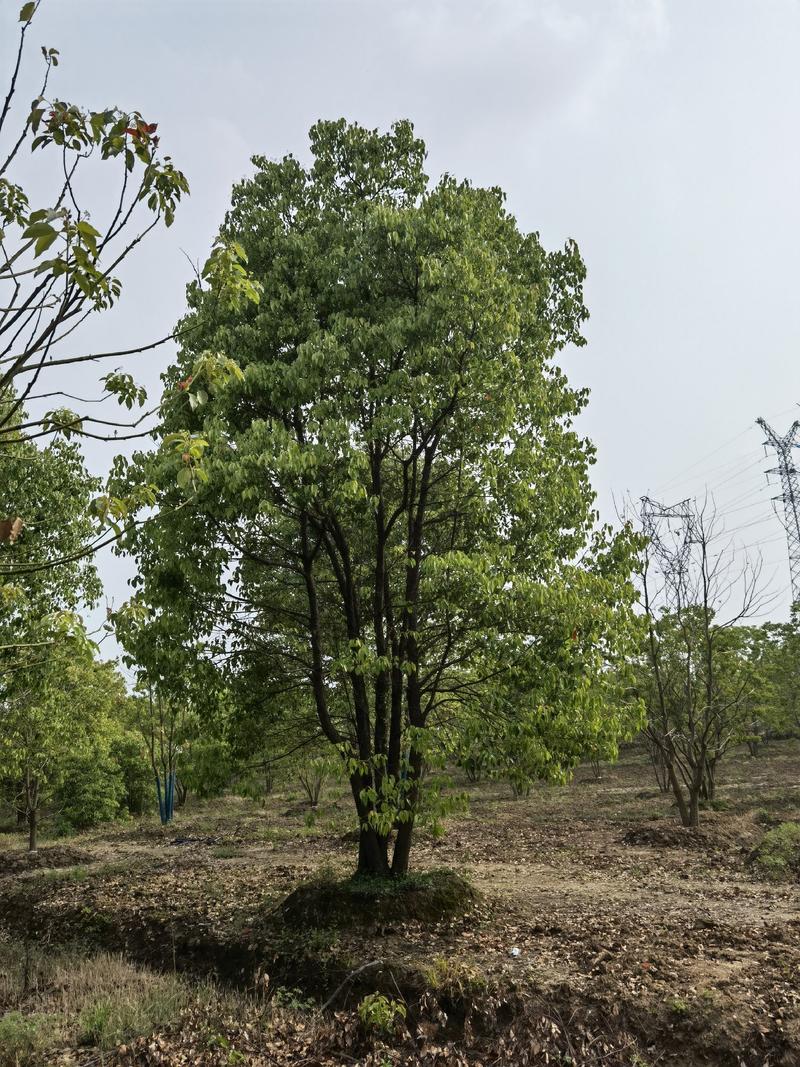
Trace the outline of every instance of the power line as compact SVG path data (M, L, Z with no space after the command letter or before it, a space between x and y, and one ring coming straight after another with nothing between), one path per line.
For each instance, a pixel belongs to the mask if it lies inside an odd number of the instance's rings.
M655 492L661 493L668 487L679 481L690 472L701 466L714 457L751 432L751 427L746 427L714 449L693 462L666 481L655 487ZM691 476L690 481L705 478L709 474L723 467L727 467L738 460L729 460L719 467ZM796 410L797 405L772 415L768 417L775 419Z

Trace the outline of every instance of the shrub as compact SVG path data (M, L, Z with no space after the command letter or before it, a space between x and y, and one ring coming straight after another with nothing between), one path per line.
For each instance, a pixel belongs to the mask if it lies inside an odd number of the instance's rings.
M179 774L187 789L200 798L207 799L222 796L230 784L235 768L229 745L225 740L213 737L205 738L201 737L193 740L181 758Z
M340 761L324 756L317 756L306 761L298 771L298 776L304 792L309 803L313 807L317 807L323 786L329 778L333 776L339 767Z
M761 843L751 857L754 865L762 875L771 880L779 881L794 880L800 877L800 822L785 822L778 825L766 833Z
M141 736L133 731L127 731L112 743L111 754L119 768L124 788L123 804L131 815L142 815L152 800L154 792L153 775Z
M56 803L58 807L57 826L60 833L85 829L116 818L120 813L125 795L125 785L119 766L109 754L97 750L73 756L69 761L56 796Z

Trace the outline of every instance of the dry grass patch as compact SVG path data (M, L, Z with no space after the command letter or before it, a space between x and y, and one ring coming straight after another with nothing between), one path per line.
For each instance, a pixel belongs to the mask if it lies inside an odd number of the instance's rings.
M188 985L177 976L160 974L141 968L117 956L104 953L88 956L66 951L46 955L17 943L0 945L0 1055L0 1064L15 1066L37 1062L49 1050L70 1045L89 1045L104 1050L165 1025L184 1010L192 996Z

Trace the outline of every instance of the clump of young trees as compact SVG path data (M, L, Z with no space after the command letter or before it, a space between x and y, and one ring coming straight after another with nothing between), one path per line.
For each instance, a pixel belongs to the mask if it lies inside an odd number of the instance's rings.
M36 852L42 814L47 813L52 827L61 833L85 829L128 813L141 814L145 804L144 751L142 736L132 727L130 701L124 681L112 664L99 662L85 642L77 643L73 634L51 631L38 648L39 662L22 661L15 672L15 685L4 685L0 702L0 765L2 769L2 791L9 813L15 816L17 824L27 829L29 851Z

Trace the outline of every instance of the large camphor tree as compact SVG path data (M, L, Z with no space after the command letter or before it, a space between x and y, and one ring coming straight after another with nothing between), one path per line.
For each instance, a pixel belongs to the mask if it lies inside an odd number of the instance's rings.
M563 776L600 729L621 675L614 668L637 634L630 577L635 538L597 527L589 478L594 449L572 427L587 394L570 386L555 360L565 346L582 344L584 265L574 244L549 254L535 235L521 233L499 189L476 188L447 175L430 188L424 169L425 148L406 121L381 134L342 121L318 123L311 131L312 164L255 157L255 174L236 187L220 240L241 246L263 293L260 303L223 307L211 296L191 287L181 356L165 377L167 396L183 396L183 403L163 406L162 448L117 475L158 484L161 518L132 531L127 543L140 562L138 599L154 614L179 618L234 679L249 676L267 719L293 721L297 737L314 730L338 749L346 765L360 828L358 871L381 877L406 873L415 822L434 811L423 768L462 729L483 721L487 743L524 738L528 774ZM242 371L211 388L192 371L222 353Z

